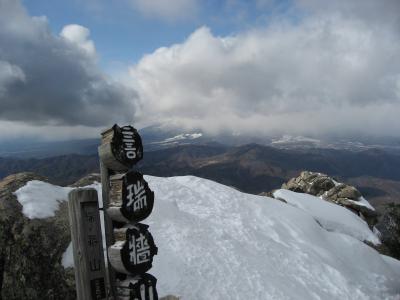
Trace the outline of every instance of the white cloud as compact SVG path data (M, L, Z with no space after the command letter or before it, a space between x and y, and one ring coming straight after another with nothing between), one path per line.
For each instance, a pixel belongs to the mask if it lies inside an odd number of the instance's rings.
M247 132L312 134L341 133L347 134L367 133L400 135L400 122L397 115L400 111L399 87L400 81L400 41L398 33L385 26L372 25L360 18L347 18L337 13L327 14L311 15L295 25L282 22L275 22L266 28L247 31L235 36L220 37L213 35L207 27L198 28L184 43L161 48L144 58L130 70L131 83L138 90L142 103L142 119L149 118L163 122L173 122L182 126L197 127L210 131L226 130Z
M132 5L141 13L148 17L154 17L163 19L169 21L174 21L183 19L187 19L193 16L196 12L198 7L197 0L131 0Z
M58 140L68 140L97 137L102 131L112 124L111 121L109 125L96 127L92 126L74 125L76 126L68 125L62 126L55 124L37 124L33 126L30 124L23 121L8 121L0 120L0 143L4 141L20 139L36 139L37 141Z
M337 0L333 1L329 0L296 0L295 3L300 7L305 9L313 14L325 15L334 14L338 14L346 18L355 18L363 20L370 24L389 25L400 25L400 1L396 0L379 0L381 1L373 0Z
M96 51L95 46L93 41L89 39L90 34L90 30L87 28L77 24L72 24L64 26L60 34L63 38L77 46L84 51L90 56L95 57L96 53Z

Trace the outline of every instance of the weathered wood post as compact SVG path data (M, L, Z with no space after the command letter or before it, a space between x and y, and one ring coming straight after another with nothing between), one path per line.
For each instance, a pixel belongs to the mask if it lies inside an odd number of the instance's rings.
M102 133L102 142L98 149L100 159L105 227L110 290L115 299L138 300L157 300L156 279L151 275L146 273L152 266L153 256L157 254L158 250L149 231L147 225L138 223L148 217L153 209L154 199L154 194L141 174L133 170L134 165L143 158L143 148L140 135L132 126L119 127L115 125Z
M69 200L68 204L70 223L72 242L74 257L74 265L77 294L77 300L89 300L106 299L106 291L105 282L106 278L104 256L99 211L98 197L95 189L83 188L72 190L69 194Z

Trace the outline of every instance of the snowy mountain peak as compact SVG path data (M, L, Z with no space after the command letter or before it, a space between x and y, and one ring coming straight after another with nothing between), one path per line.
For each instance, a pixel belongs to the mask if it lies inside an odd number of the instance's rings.
M379 240L364 221L344 208L327 202L317 197L282 190L276 191L287 203L270 198L242 193L232 188L207 180L191 176L164 178L145 176L157 198L153 213L145 222L150 225L150 229L159 248L151 273L158 278L159 295L174 294L184 299L378 299L400 299L400 262L382 255L361 241L364 240L379 244ZM66 192L61 190L58 197L55 192L50 195L44 189L42 195L30 189L38 185L28 185L16 192L22 205L32 205L41 199L52 198L57 203ZM33 191L37 195L28 200ZM65 263L68 257L67 253L63 257Z
M169 138L164 139L164 140L152 142L151 144L163 146L167 146L183 144L189 142L191 142L202 137L204 135L201 133L182 133L184 134L179 134Z
M294 136L288 135L284 135L280 138L278 138L272 139L271 143L272 145L289 144L296 144L301 143L308 144L312 145L317 146L321 144L321 142L320 140L302 136Z

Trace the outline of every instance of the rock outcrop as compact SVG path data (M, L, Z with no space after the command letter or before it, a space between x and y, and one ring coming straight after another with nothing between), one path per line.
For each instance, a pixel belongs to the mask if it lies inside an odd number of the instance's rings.
M376 226L380 233L380 237L382 242L386 247L388 251L388 255L392 256L400 260L400 205L396 204L389 204L386 208L378 222Z
M31 299L75 299L75 287L73 273L65 270L61 263L62 256L70 241L70 234L68 216L67 203L63 202L54 217L39 219L28 219L22 212L22 206L13 193L29 181L34 180L46 181L46 178L30 173L20 173L6 177L0 183L0 286L1 290L0 299L4 300Z
M334 180L326 175L321 173L316 173L305 171L297 177L291 179L286 183L282 184L282 188L297 192L307 193L316 196L320 196L331 189L336 185Z
M362 201L363 199L361 194L355 187L342 183L338 183L337 181L325 174L306 171L303 171L298 177L290 179L288 182L282 185L282 189L287 189L296 192L307 193L312 195L321 197L325 200L346 207L364 219L372 229L377 222L378 213L373 208L367 205Z
M22 206L13 193L31 180L49 181L45 177L30 173L21 173L5 177L0 183L0 300L37 300L58 299L69 300L76 299L74 268L64 268L61 262L63 255L71 240L69 223L67 202L61 202L59 208L53 217L38 219L29 219L22 212ZM95 182L100 182L100 175L94 173L86 176L74 183L70 187L81 187L89 185ZM178 297L170 295L159 299L172 300L178 300Z
M87 186L95 182L101 182L101 179L100 174L96 173L92 173L80 179L74 183L69 186L74 187L82 187Z

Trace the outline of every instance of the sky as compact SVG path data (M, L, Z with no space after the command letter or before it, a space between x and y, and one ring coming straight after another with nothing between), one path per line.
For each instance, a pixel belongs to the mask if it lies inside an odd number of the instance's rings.
M360 135L400 137L400 1L396 0L202 0L75 0L63 1L41 0L0 0L0 141L25 138L57 140L98 136L101 130L115 124L132 124L139 128L156 124L178 127L185 131L196 128L211 134L224 132L267 136L285 134L319 137L334 136L354 138Z

